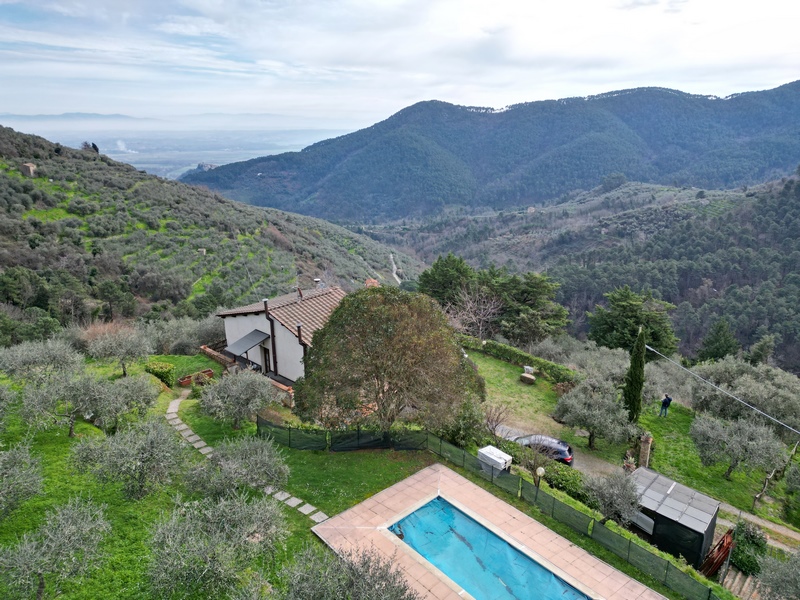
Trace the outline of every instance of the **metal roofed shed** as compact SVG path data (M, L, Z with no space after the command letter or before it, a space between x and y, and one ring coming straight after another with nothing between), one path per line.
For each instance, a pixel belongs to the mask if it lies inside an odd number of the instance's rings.
M691 489L647 468L640 467L631 475L636 483L640 498L641 513L633 523L649 535L649 541L660 549L676 556L681 555L693 566L699 567L712 544L720 502L695 490Z

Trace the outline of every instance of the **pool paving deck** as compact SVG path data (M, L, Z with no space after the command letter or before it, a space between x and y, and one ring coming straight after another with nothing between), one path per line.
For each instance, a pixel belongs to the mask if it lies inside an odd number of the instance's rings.
M435 464L388 488L356 506L313 527L312 531L337 553L371 548L381 553L401 570L411 585L422 597L439 600L466 600L473 597L389 531L388 527L440 495L524 552L532 556L551 570L592 598L612 600L661 600L665 597L603 562L513 507L441 464Z

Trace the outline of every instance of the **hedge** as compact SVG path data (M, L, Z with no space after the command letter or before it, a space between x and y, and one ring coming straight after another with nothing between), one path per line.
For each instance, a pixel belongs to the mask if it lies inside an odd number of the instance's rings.
M569 368L531 355L511 346L490 340L483 341L470 336L460 335L460 341L462 346L467 349L479 351L499 359L521 367L526 366L533 366L557 383L576 381L577 374Z
M154 361L151 361L145 364L145 371L153 375L169 387L174 387L176 383L176 367L170 363Z

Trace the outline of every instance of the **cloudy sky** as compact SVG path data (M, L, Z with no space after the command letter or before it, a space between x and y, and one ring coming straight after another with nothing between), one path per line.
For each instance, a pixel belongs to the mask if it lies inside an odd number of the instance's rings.
M768 89L800 78L800 1L785 0L479 0L0 0L0 113L49 114L68 112L120 113L141 117L193 113L269 113L307 118L332 127L366 126L420 100L437 99L464 105L500 107L527 101L586 95L639 86L662 86L700 94L727 95L743 91Z

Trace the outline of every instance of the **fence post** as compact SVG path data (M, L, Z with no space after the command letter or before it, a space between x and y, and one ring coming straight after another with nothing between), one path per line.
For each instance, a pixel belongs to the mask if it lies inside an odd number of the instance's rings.
M630 564L630 551L632 542L633 541L629 539L629 544L628 548L626 561Z
M462 468L465 468L465 463L466 451L462 449Z
M291 448L292 448L291 437L291 433L292 429L290 426L288 429L288 442L290 443L287 445Z
M357 447L360 451L361 446L360 445L360 426L357 426Z

